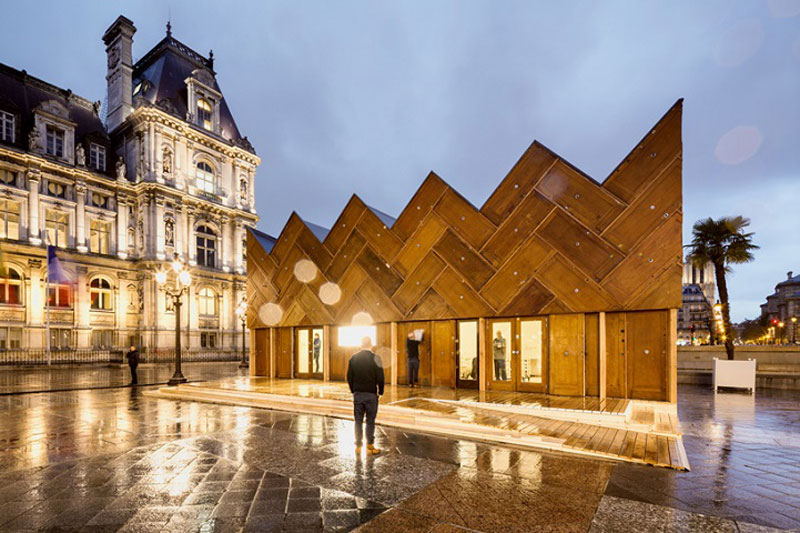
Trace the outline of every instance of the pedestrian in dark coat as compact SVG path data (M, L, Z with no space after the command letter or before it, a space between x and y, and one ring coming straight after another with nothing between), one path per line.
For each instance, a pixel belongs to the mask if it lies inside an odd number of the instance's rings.
M370 337L363 337L361 345L361 350L353 355L349 360L347 372L347 379L351 393L353 394L354 407L356 454L360 456L363 440L363 421L366 414L366 429L367 455L379 454L381 450L374 447L375 420L378 409L378 397L384 393L384 373L381 358L371 350L372 344Z
M421 341L416 340L414 332L410 332L406 341L406 348L408 371L408 384L412 388L419 383L419 368L420 364L419 355L419 345Z
M131 374L131 385L135 385L138 384L137 372L137 368L139 361L139 352L135 346L130 346L130 350L126 355Z

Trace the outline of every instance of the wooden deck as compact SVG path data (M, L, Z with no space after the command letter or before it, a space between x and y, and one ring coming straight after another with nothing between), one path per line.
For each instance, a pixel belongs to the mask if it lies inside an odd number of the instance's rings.
M476 390L387 386L381 404L378 420L379 424L470 439L542 448L678 469L689 469L681 438L680 426L673 405L615 399L579 398L515 392L480 392ZM194 383L145 392L151 396L252 406L352 419L351 395L345 383L304 380L287 380L264 378L237 378L212 382Z

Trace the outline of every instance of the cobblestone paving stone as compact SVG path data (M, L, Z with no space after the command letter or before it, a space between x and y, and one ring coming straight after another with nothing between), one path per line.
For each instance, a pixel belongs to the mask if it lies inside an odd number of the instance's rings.
M413 433L379 427L376 441L386 452L375 458L355 457L352 421L248 408L144 398L139 387L0 396L0 531L199 531L419 531L451 532L563 531L769 531L746 522L773 526L769 513L731 514L738 509L727 501L704 514L664 501L642 501L655 492L675 498L704 489L708 485L687 483L680 473L655 468L631 469L627 465L554 453L538 453ZM737 472L777 458L768 453L759 464L737 444L744 434L754 446L768 440L791 447L797 413L790 400L764 401L751 416L751 433L733 416L742 406L722 410L719 397L709 415L702 391L681 389L682 397L700 403L681 413L692 447L733 434L730 457L743 459L716 473L716 480L738 480ZM769 478L770 484L788 497L773 500L789 506L796 486L782 478ZM643 493L621 494L624 482L638 477ZM204 370L235 375L236 367ZM762 432L760 418L769 422ZM786 454L785 465L795 459Z

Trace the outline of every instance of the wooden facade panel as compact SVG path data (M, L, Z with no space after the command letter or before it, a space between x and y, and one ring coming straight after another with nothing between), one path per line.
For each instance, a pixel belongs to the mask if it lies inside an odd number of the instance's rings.
M681 263L681 257L682 249L678 246L669 246L664 243L680 242L681 236L681 226L679 217L674 217L663 224L645 240L640 243L607 279L604 285L614 297L626 304L637 295L648 288L647 284L653 281L672 265Z
M326 271L333 257L327 249L308 228L304 228L297 235L296 244L300 247L310 260L314 262L321 271Z
M338 285L341 292L341 299L333 306L337 320L341 317L342 313L347 306L356 295L358 289L367 277L366 273L356 263L351 263L350 267L344 273L339 281Z
M422 329L424 332L423 342L418 345L420 363L418 379L420 384L428 386L431 384L431 368L432 364L431 347L431 321L414 321L398 323L397 328L398 364L397 372L398 374L398 384L408 385L408 360L406 348L406 341L408 334L418 329Z
M627 398L627 387L626 374L627 370L626 347L626 313L606 313L606 393L608 397L617 398Z
M525 286L505 305L500 310L500 314L507 316L519 316L541 314L545 307L555 296L537 280L534 278L529 280Z
M391 296L399 288L403 281L401 277L374 251L367 245L358 256L356 260L359 265L363 268L368 277L376 282L387 295Z
M544 241L534 237L519 248L503 266L481 290L481 296L497 310L502 309L513 295L532 279L536 270L552 251Z
M293 212L272 250L270 254L274 259L276 264L279 265L285 261L286 255L294 246L294 242L298 234L305 226L300 218Z
M681 264L674 264L646 287L646 290L641 292L628 304L628 308L633 309L666 309L670 308L675 309L681 307L682 297L682 287L681 282L683 269Z
M341 277L365 246L366 241L362 235L357 231L353 231L336 254L326 272L327 276L336 283Z
M638 311L626 313L628 396L632 398L662 401L667 400L667 343L668 311Z
M495 231L496 227L467 201L452 189L448 189L435 207L436 213L472 247L479 250Z
M348 362L350 357L356 351L352 348L339 346L339 327L330 328L330 360L329 367L330 379L336 381L345 381Z
M293 327L281 327L274 329L276 336L275 348L276 376L280 378L292 378L293 344Z
M421 223L416 230L407 241L397 257L394 265L400 274L405 276L416 268L419 263L429 252L439 239L446 228L446 224L434 213L430 213Z
M412 309L445 267L445 263L433 253L429 253L420 263L414 271L408 276L395 294L393 298L397 303L399 308L407 310Z
M549 386L550 394L574 396L582 396L584 389L584 316L580 314L567 314L550 316L549 335Z
M396 235L403 240L408 240L428 213L432 211L434 206L448 187L446 183L434 173L431 172L426 178L416 193L399 216L392 228Z
M681 136L682 99L674 105L630 154L605 181L604 188L626 201L631 201L660 174L660 170L668 166L676 157L680 157L682 151Z
M306 258L303 252L298 247L294 246L284 255L284 260L275 271L272 281L282 296L289 282L295 278L294 273L294 268L298 261Z
M433 284L433 287L447 304L451 308L461 317L477 317L486 316L492 313L490 308L457 273L447 266L442 273Z
M330 323L334 320L334 316L330 313L327 307L321 301L316 293L308 288L308 286L303 286L296 296L295 299L303 309L311 324L326 324Z
M256 329L252 329L253 334L252 338L254 343L250 364L254 366L253 375L264 377L270 375L270 341L269 337L270 333L268 328L260 328Z
M455 343L455 321L451 320L437 321L432 323L430 340L431 352L431 386L455 388L456 384L455 355L456 346Z
M389 322L401 320L404 316L396 307L392 301L375 282L368 278L361 285L357 292L360 301L365 306L364 311L370 313L375 322Z
M326 247L332 255L336 255L340 250L357 224L366 208L363 203L354 195L345 207L334 225L333 225L325 239L324 243Z
M621 254L607 243L562 211L557 210L552 217L537 230L537 234L546 241L572 263L576 265L585 273L592 276L596 281L602 280L623 258Z
M599 396L599 356L600 352L599 337L599 313L585 314L585 394L588 396Z
M568 261L562 258L559 254L555 254L540 267L537 272L537 278L565 304L573 310L592 311L598 311L616 309L621 308L620 304L615 301L597 285L570 266Z
M494 274L494 270L467 244L463 241L451 230L447 230L434 247L437 254L442 258L465 279L469 282L475 290L479 290Z
M539 225L556 206L538 192L533 191L519 203L513 213L508 217L504 221L483 247L481 253L493 266L498 267L527 240Z
M433 319L448 318L457 316L455 312L450 308L442 297L437 294L435 290L429 289L415 305L407 316L407 319L415 320L426 319Z
M558 161L550 170L537 186L537 190L551 201L561 206L589 228L596 232L602 232L615 217L624 209L625 205L607 192L601 187L562 161Z
M387 261L391 262L401 250L403 243L375 214L368 210L362 215L357 225L358 229L376 252L381 257Z
M499 225L510 215L537 184L544 174L555 162L557 158L554 154L535 141L526 151L485 203L481 211L494 225Z
M665 172L661 179L657 180L632 203L608 229L603 235L605 239L624 253L628 253L638 242L649 237L652 232L670 216L675 216L681 208L682 195L681 190L681 160L676 160Z

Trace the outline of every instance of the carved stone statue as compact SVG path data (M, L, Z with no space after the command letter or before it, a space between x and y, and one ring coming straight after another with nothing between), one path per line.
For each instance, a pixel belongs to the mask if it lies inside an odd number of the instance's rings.
M162 155L162 172L166 174L171 173L172 165L172 154L168 149L164 149Z
M122 156L120 156L117 161L116 166L116 176L118 180L124 180L126 177L126 165Z
M140 217L138 221L139 247L140 253L144 253L144 236L143 219Z
M167 219L165 223L165 246L174 246L174 223L171 219Z
M29 150L34 151L38 151L40 148L39 139L40 141L40 136L38 130L34 127L30 132L28 138L28 144Z
M75 151L75 161L78 166L85 166L86 161L84 148L81 144L77 144Z

